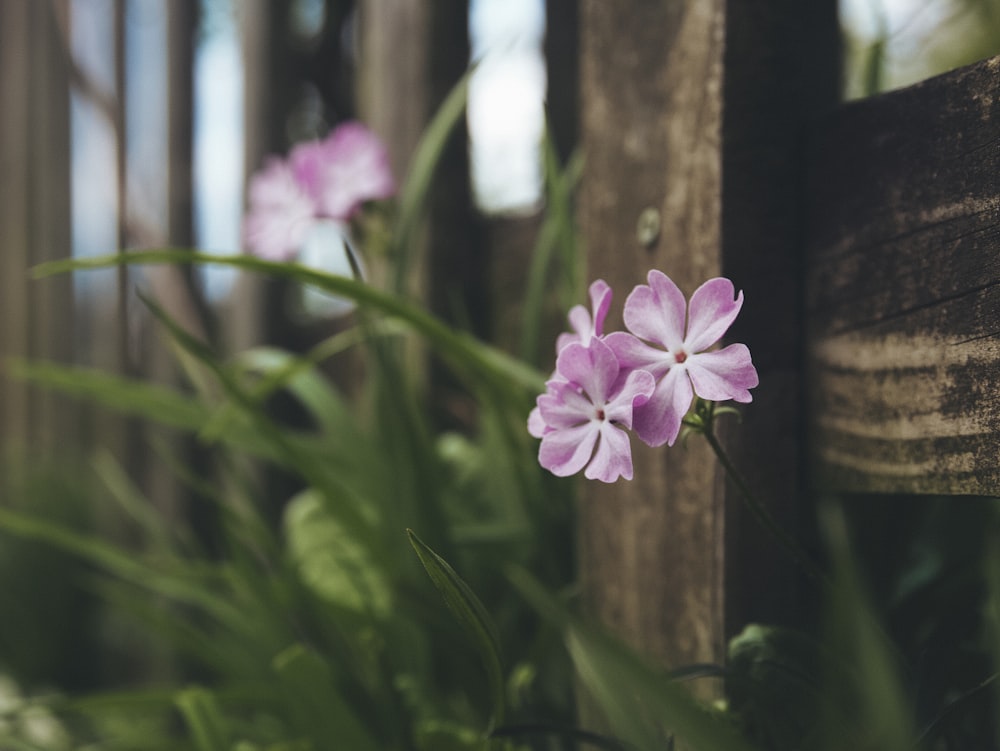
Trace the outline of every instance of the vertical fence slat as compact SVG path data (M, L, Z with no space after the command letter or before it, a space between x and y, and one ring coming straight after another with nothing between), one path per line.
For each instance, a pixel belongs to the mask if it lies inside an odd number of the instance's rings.
M798 189L801 135L805 121L836 97L836 28L833 2L813 4L692 0L672 3L582 3L582 142L588 162L581 195L581 226L588 245L591 278L604 277L618 294L614 312L651 267L667 272L688 295L709 276L728 275L746 294L746 305L730 340L748 342L763 380L743 424L727 432L729 450L769 506L780 524L793 531L801 499L801 443L799 287L800 207ZM740 513L740 499L724 479L705 443L695 437L688 447L650 449L634 443L635 481L608 487L587 483L581 508L580 557L587 601L597 616L642 650L671 665L723 660L726 638L750 617L771 622L795 618L798 602L785 595L791 562ZM645 244L636 233L642 212L659 219L659 235ZM617 312L609 328L621 325Z
M69 73L56 16L61 14L64 29L69 8L63 3L47 3L35 10L37 40L32 47L32 67L29 73L34 90L30 113L32 133L31 170L29 178L32 264L64 258L71 253ZM73 358L73 302L71 277L65 275L44 283L30 282L34 298L31 303L31 350L34 357L68 362ZM63 449L68 437L75 435L72 410L65 399L54 393L37 391L34 400L37 410L31 419L39 432L38 442L49 454Z
M164 5L166 53L165 65L167 118L165 168L166 196L165 215L156 229L158 235L145 240L159 246L192 247L194 241L193 218L194 55L198 20L198 0L171 0ZM148 270L147 275L158 304L187 331L199 339L207 339L206 310L193 278L193 269L166 266ZM165 518L173 520L190 513L186 502L187 490L175 473L156 455L147 453L143 458L146 491L151 501ZM144 342L144 371L151 380L173 386L181 379L175 355L161 326L147 317L145 322L149 330ZM196 457L204 452L195 452L192 440L153 424L143 425L145 443L167 447L190 464L197 465ZM157 669L162 672L169 668L161 664Z
M579 102L579 30L580 0L546 0L546 25L544 47L547 74L546 113L549 128L561 162L565 163L578 145L580 113Z
M729 424L733 457L773 518L790 533L809 533L813 515L806 496L804 388L802 377L804 327L802 323L802 247L805 202L801 186L806 132L811 123L835 107L839 93L839 30L834 0L778 0L728 0L724 85L723 129L722 240L723 270L745 293L746 303L731 332L731 340L749 344L761 379L752 404L743 410L742 422ZM814 593L789 557L747 512L740 498L728 489L725 524L725 632L730 636L751 621L792 625L807 620Z
M4 198L0 203L0 261L3 265L0 282L5 313L0 320L0 350L4 357L26 355L28 351L28 288L24 281L25 269L30 264L28 208L29 141L30 125L27 105L30 87L28 74L32 4L25 0L0 4L0 100L6 104L0 110L0 191ZM3 385L2 415L4 448L15 467L21 463L14 461L27 436L29 421L28 388L22 383L5 379Z
M244 0L237 9L243 78L244 173L248 176L259 168L266 153L275 148L276 110L274 99L275 77L272 69L275 31L272 14L283 4L266 0ZM263 338L266 310L266 284L260 276L240 274L225 312L224 333L227 347L235 351L259 344Z
M0 5L0 98L4 103L0 116L0 193L4 198L0 207L0 243L3 272L0 293L4 308L0 355L66 361L73 355L71 282L68 276L39 283L29 281L27 268L43 261L70 255L69 130L69 74L55 15L66 13L66 4L18 0ZM51 455L56 449L72 444L73 414L62 398L5 379L2 400L2 432L5 449L16 453L29 448L39 455Z
M431 5L415 0L363 0L359 4L359 15L361 55L359 61L358 108L363 117L385 142L389 151L392 169L396 175L405 175L412 155L431 109L428 81L429 55L427 44L431 23Z
M613 4L590 0L581 6L581 66L582 144L587 161L580 197L580 226L588 248L590 278L605 278L617 293L606 330L620 327L623 298L653 267L666 271L688 295L702 280L720 273L721 103L724 14L721 0L666 3L631 2ZM649 449L633 441L635 480L607 486L586 482L580 510L580 569L588 605L594 615L635 646L670 665L718 661L722 653L722 481L705 443L693 441L688 449ZM646 208L658 213L662 230L658 240L646 246L637 237L637 221Z

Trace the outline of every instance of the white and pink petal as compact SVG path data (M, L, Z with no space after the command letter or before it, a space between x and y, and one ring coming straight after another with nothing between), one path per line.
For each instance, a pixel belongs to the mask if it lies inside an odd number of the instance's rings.
M547 433L542 437L539 452L539 462L542 467L561 477L577 473L587 465L591 458L599 433L597 426L589 422L572 428L558 429Z
M592 331L593 335L599 337L603 336L603 327L612 299L613 293L611 287L602 279L597 279L589 286L589 295L591 300L593 315L593 324Z
M664 350L651 346L633 335L625 332L612 332L603 341L611 348L618 360L621 368L628 371L639 369L648 371L657 379L663 376L675 362L674 356Z
M584 473L585 478L596 479L606 483L611 483L622 477L627 480L631 480L633 476L633 468L630 445L628 435L622 430L612 425L608 422L603 422L599 430L599 438L596 450Z
M624 322L629 331L640 338L660 345L671 350L677 350L683 343L686 312L686 302L683 294L671 279L658 270L652 270L647 275L648 285L638 285L627 298L624 308Z
M556 371L569 382L582 388L590 398L594 404L602 404L607 401L620 369L618 359L608 345L599 339L592 339L588 346L578 343L570 344L561 350L557 359Z
M687 329L684 344L687 354L702 352L720 340L735 320L742 306L743 293L735 294L734 284L728 279L719 277L711 279L702 284L693 294L689 303Z
M685 364L692 382L695 393L702 398L712 401L732 400L743 403L753 401L749 389L757 386L759 382L758 374L752 362L749 350L744 344L736 343L718 351L706 352L691 356Z
M315 220L315 204L296 180L289 165L282 159L272 158L251 179L248 191L249 205L243 224L243 237L245 246L250 253L264 259L280 261L291 259L296 255Z
M665 444L673 445L679 433L682 421L690 407L693 397L693 392L691 383L683 367L674 367L658 383L652 397L644 404L635 409L633 420L633 429L643 442L653 447Z
M540 409L537 405L530 411L527 423L527 428L529 433L532 437L539 438L543 437L550 429L541 414Z
M573 427L589 420L594 416L595 409L589 399L577 391L571 384L551 381L549 393L539 396L536 400L540 415L545 424L551 428L558 429Z
M358 122L350 121L339 126L322 142L323 158L318 187L320 207L324 214L334 219L348 219L365 201L390 197L396 192L396 185L389 162L388 153L381 141L366 127Z
M605 406L604 410L607 421L623 425L627 428L632 428L635 409L647 403L656 388L655 378L647 371L641 370L636 370L629 373L621 388Z

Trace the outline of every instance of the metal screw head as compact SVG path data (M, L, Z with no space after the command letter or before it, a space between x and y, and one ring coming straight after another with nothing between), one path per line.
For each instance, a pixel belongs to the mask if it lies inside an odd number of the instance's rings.
M636 233L637 239L644 247L649 248L655 243L659 236L661 229L661 221L660 212L655 208L651 207L647 207L639 215L636 228Z

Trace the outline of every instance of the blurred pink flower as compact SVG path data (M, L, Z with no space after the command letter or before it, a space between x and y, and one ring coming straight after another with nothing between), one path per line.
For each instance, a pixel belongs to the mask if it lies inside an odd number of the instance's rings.
M297 254L308 231L317 219L330 219L343 222L351 218L365 201L387 198L395 193L396 185L389 166L387 151L376 136L359 122L347 122L334 129L325 139L299 144L292 149L286 161L273 156L251 180L249 190L249 209L244 222L244 241L250 253L271 260L289 260Z
M329 218L345 220L350 218L365 201L383 199L395 195L396 185L391 170L387 151L378 138L359 122L347 122L337 128L314 149L306 151L296 159L295 149L291 155L293 169L297 174L301 170L310 189L318 204L320 214Z
M611 483L621 477L632 479L633 469L629 438L624 429L632 428L633 409L647 400L653 392L655 385L652 375L643 371L634 371L621 378L619 363L612 350L601 339L593 338L587 345L577 342L568 344L560 351L557 361L558 378L548 381L546 393L537 398L537 410L529 419L529 431L541 439L538 462L557 476L569 476L583 469L585 477Z
M707 400L716 401L732 400L746 403L752 400L749 389L758 386L758 375L752 363L749 349L743 344L733 344L717 351L705 351L720 340L737 316L743 301L742 291L736 296L732 282L724 278L709 279L694 292L688 307L683 294L672 280L660 271L651 270L647 277L649 284L637 286L626 300L624 311L625 326L631 333L618 332L608 335L605 340L620 362L622 369L648 371L655 380L655 390L649 400L637 408L634 417L634 429L641 440L652 446L674 443L695 394Z
M255 255L268 260L283 261L294 257L315 220L315 204L303 187L294 177L292 170L285 161L275 157L270 157L264 167L252 177L248 188L250 209L244 220L244 241L249 250Z

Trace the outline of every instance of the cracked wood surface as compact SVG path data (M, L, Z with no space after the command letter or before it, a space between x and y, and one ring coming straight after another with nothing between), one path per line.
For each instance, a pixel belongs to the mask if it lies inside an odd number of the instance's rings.
M812 453L819 487L852 491L1000 495L1000 163L1000 58L994 58L900 91L847 105L813 134L804 195L808 196L806 308L808 324Z

